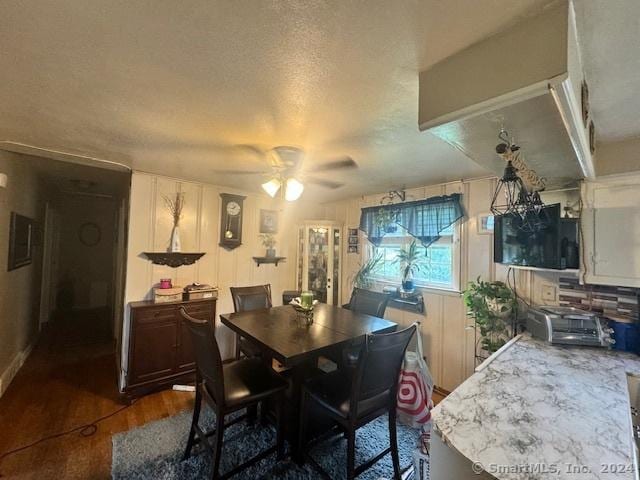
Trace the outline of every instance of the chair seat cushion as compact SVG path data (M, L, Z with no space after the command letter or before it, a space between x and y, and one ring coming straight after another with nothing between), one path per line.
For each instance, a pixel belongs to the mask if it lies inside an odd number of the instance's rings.
M240 351L247 357L260 357L262 353L258 345L244 337L240 337L238 340Z
M233 407L238 406L243 404L258 401L273 394L279 390L287 389L288 383L267 366L263 363L261 359L253 358L249 358L236 361L223 366L225 398L226 406Z
M336 415L344 418L348 418L349 414L351 390L352 384L352 376L348 373L341 370L338 370L327 374L320 375L309 380L305 383L305 387L312 398ZM360 418L380 408L385 408L389 406L389 391L385 391L375 396L359 402L357 406L356 417Z

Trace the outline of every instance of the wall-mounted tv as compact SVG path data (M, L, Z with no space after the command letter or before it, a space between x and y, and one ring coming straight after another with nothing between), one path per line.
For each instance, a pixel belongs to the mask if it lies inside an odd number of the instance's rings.
M545 220L544 227L534 232L530 232L523 228L522 218L517 214L495 216L494 247L494 262L517 266L557 269L579 269L578 224L579 220L571 218L561 218L561 204L553 204L544 208L540 215Z

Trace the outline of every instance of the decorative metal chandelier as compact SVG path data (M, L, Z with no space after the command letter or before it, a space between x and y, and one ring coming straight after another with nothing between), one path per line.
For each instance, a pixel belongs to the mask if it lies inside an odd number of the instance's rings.
M540 196L539 190L528 190L522 179L518 174L519 170L513 165L514 161L525 167L527 178L535 179L535 184L544 188L544 179L540 178L536 173L527 167L517 153L521 149L509 137L506 131L502 129L498 137L502 142L496 146L496 151L507 163L503 175L499 180L491 204L491 212L495 215L510 215L517 216L520 229L527 232L536 232L546 228L550 221L543 202Z

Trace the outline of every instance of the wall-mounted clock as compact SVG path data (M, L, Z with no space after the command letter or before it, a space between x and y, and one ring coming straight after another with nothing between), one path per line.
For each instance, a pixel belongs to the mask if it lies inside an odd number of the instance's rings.
M243 208L243 202L246 197L244 196L222 193L220 195L222 200L221 205L220 245L226 249L231 250L241 245L242 241L242 220L244 211Z

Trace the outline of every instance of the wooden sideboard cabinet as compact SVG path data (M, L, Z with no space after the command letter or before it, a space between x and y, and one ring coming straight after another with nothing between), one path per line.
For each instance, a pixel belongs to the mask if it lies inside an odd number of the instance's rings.
M194 381L195 361L188 330L182 323L179 311L182 306L194 318L205 320L215 329L216 299L201 299L196 300L166 303L155 303L151 301L131 302L130 307L130 330L127 371L125 393L128 397L135 397L157 390L169 387L175 383Z

